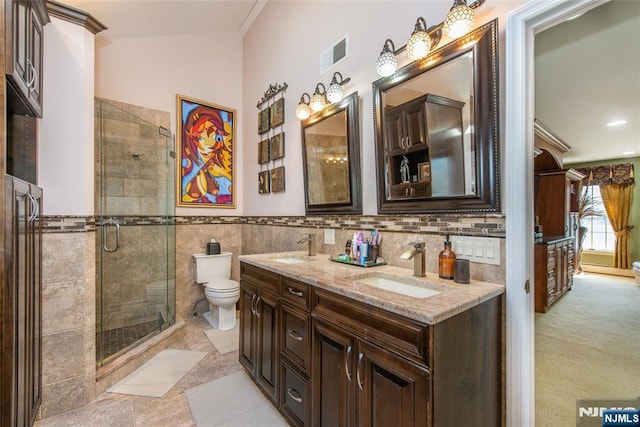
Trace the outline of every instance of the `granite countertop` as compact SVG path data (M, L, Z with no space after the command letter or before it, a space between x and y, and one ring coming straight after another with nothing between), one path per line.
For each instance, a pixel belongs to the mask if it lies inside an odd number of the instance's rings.
M386 265L365 268L330 261L328 254L318 254L312 257L307 256L306 251L287 252L245 255L238 256L240 261L301 281L318 288L325 289L426 324L434 324L453 316L505 292L505 286L498 284L471 280L471 284L459 284L449 280L440 279L436 274L428 274L422 278L413 276L413 270ZM357 282L372 275L411 284L418 284L441 292L427 298L412 297ZM305 262L283 263L277 259L298 260Z

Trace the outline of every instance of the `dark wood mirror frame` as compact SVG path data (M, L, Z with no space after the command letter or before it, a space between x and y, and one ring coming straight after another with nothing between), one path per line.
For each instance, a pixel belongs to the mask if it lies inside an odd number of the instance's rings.
M376 146L376 162L378 213L382 214L401 213L479 213L500 212L499 185L499 129L498 106L498 20L494 20L472 31L468 34L434 51L422 60L412 62L388 77L381 78L373 83L374 126ZM382 100L384 93L405 82L469 52L473 53L473 90L474 104L472 109L474 128L472 140L475 144L475 194L467 195L411 198L392 201L389 196L390 184L387 180L387 159L385 155L384 126L385 120Z
M358 93L355 92L343 98L340 102L332 104L321 111L312 115L302 122L302 142L303 166L305 189L305 214L362 214L362 208L360 154L359 113L359 102ZM346 111L346 122L347 150L349 181L348 185L349 191L349 200L339 203L311 204L309 194L309 160L307 154L307 142L305 136L306 129L324 120L334 116L342 111Z

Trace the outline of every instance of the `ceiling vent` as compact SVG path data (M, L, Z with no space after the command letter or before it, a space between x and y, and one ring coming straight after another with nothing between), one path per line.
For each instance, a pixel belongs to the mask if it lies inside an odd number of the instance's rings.
M337 64L341 62L347 58L348 54L347 46L348 42L348 35L346 35L339 40L339 41L329 48L322 53L320 57L320 74L322 74Z

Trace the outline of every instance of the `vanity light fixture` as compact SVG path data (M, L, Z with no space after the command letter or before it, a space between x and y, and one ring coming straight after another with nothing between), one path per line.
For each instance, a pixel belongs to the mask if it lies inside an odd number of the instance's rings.
M321 83L317 83L314 93L311 97L310 103L310 107L315 113L321 110L327 105L326 98L326 87ZM322 92L320 92L320 87L322 88Z
M444 31L451 39L455 39L464 35L473 28L474 14L472 8L467 5L466 0L454 0L454 4L445 19L443 25Z
M419 17L416 22L414 29L409 40L406 45L407 54L410 59L415 60L425 57L431 49L432 45L432 41L427 30L426 22L423 17Z
M378 74L382 77L386 77L392 75L397 69L398 62L395 53L395 47L391 39L387 39L384 44L383 48L376 62L376 69Z
M309 94L305 92L302 95L299 103L296 108L296 116L301 120L307 119L310 115L311 111L309 106L310 98ZM306 100L304 99L306 95Z
M344 79L340 72L335 72L332 78L331 84L329 86L326 92L326 97L329 102L334 103L339 102L343 99L343 94L342 85L347 83L351 80L348 78ZM339 75L340 81L336 80Z

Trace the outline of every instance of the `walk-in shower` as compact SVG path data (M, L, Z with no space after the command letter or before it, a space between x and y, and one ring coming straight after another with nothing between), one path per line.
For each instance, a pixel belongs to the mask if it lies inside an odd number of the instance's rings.
M168 129L169 114L104 99L96 99L95 106L96 158L95 162L96 246L96 356L97 366L101 366L175 322L175 268L174 181L175 177L174 140Z

